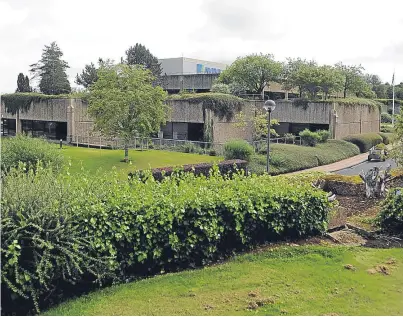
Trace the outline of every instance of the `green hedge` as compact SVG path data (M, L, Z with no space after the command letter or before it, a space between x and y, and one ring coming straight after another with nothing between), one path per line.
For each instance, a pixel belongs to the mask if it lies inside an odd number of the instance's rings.
M249 161L254 152L253 148L247 141L243 140L231 140L224 144L224 156L226 160L230 160L237 159Z
M383 203L382 209L377 219L377 221L383 231L393 234L395 234L403 236L403 188L396 188L389 192L387 197Z
M360 152L357 146L348 142L340 140L330 140L327 142L318 144L314 147L309 147L286 144L273 144L271 147L271 156L270 160L271 168L271 174L276 175L316 167L322 165L330 164L359 154ZM253 156L248 168L250 172L260 174L264 173L266 164L265 148L262 148L259 152L260 155Z
M38 166L35 173L15 169L2 179L1 215L2 219L2 307L4 313L32 307L32 299L37 303L37 308L51 304L53 299L72 294L76 296L79 291L102 282L126 280L132 276L142 276L159 272L203 265L239 250L244 250L254 245L278 239L325 233L330 205L325 192L314 188L307 182L295 179L234 175L231 181L219 175L216 168L213 176L208 178L185 174L179 179L166 178L160 183L150 178L146 181L119 182L116 175L91 175L84 173L78 177L63 173L55 174Z
M383 142L383 138L377 133L367 133L363 134L358 134L350 135L342 139L344 140L352 143L358 146L362 154L363 153L368 152L372 147L378 144Z
M46 165L50 166L55 169L60 169L63 165L63 156L61 152L57 147L42 139L29 137L22 134L20 134L14 137L2 138L1 151L1 171L7 171L13 167L17 167L20 161L29 166L35 166L38 161L42 161Z

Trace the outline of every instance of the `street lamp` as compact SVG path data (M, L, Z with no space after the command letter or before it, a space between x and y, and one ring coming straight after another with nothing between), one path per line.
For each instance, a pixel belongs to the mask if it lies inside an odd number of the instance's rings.
M270 130L271 112L275 110L276 105L274 101L272 100L267 100L264 104L263 108L268 112L268 126L267 145L267 159L266 172L269 173L269 162L270 144Z

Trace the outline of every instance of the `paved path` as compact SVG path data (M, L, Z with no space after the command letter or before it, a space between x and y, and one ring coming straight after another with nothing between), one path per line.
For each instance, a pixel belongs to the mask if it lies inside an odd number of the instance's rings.
M368 157L368 153L364 153L359 155L340 161L327 165L320 166L295 172L289 173L288 175L296 174L301 173L317 171L322 172L333 172L341 170L357 165L366 161Z
M357 175L361 173L362 171L366 172L370 169L376 166L377 167L384 169L390 164L393 168L397 167L395 161L391 159L387 159L385 162L381 162L373 161L370 162L366 161L357 165L342 169L335 172L336 174L347 175Z

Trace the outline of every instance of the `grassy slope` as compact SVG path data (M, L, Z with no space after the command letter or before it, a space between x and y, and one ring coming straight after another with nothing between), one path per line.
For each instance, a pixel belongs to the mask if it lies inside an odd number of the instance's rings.
M111 170L114 165L122 175L127 175L128 172L138 169L142 169L171 166L175 166L187 164L218 161L222 160L223 158L204 155L192 154L154 150L141 151L133 150L129 150L129 156L132 161L132 164L128 164L120 161L124 156L124 150L115 150L86 148L69 146L63 148L63 153L66 159L72 162L71 171L79 173L81 169L81 166L86 170L94 172L101 168L106 171Z
M326 143L318 144L314 147L301 146L286 144L273 144L271 147L271 174L277 174L286 173L314 167L333 163L356 155L360 154L358 147L351 143L340 140L330 140ZM266 155L255 155L251 163L251 172L261 173L264 172L266 164Z
M48 315L281 315L316 315L327 314L350 315L403 315L403 253L401 249L375 249L331 247L301 247L285 247L256 254L249 254L237 257L224 264L197 270L164 275L99 291L63 304L44 313ZM385 262L392 257L396 259L396 264L389 266L392 274L386 275L380 273L369 274L367 270ZM275 300L255 310L247 310L249 303L263 298ZM344 269L345 264L353 264L355 271ZM251 291L256 293L257 297L248 296Z

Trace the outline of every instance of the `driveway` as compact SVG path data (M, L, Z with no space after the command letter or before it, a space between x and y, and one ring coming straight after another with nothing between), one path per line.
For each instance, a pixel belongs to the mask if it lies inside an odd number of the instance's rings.
M357 165L351 167L336 171L333 173L344 175L357 175L361 173L362 171L366 172L372 168L376 166L382 169L385 169L390 163L392 167L393 168L397 167L397 165L394 160L390 159L388 159L384 162L372 161L370 162L366 161Z

